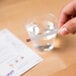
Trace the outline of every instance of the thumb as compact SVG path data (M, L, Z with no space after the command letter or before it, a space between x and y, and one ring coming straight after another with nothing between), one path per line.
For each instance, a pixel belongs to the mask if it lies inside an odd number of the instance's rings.
M76 31L76 17L71 19L63 25L60 29L59 32L60 35L65 35L70 33L74 34Z

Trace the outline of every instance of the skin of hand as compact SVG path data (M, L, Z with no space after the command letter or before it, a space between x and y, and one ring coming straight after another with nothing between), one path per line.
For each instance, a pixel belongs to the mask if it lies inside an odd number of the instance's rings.
M74 34L76 33L76 0L73 0L67 4L62 10L60 15L58 24L59 30L59 34L62 35L66 35L71 33Z

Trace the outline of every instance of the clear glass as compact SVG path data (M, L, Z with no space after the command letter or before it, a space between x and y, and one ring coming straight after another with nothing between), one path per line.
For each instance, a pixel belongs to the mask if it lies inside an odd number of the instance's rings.
M35 48L37 48L42 51L51 51L54 47L54 39L56 38L58 30L57 27L57 21L56 17L52 14L47 14L49 15L37 16L33 18L30 18L26 23L26 25L25 25L30 37L30 39L31 39L33 44Z

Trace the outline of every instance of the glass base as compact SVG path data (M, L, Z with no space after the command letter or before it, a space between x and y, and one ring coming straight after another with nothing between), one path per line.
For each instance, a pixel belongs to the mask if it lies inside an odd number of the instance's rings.
M34 46L39 49L41 51L49 51L53 50L54 46L55 45L50 44L49 45L41 46L36 45L38 46Z

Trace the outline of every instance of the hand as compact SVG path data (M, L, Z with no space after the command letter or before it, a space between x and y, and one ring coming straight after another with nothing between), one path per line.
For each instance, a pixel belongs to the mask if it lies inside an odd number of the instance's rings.
M59 34L64 35L71 33L74 34L76 33L76 0L73 0L63 8L61 12L58 24L58 26L60 30L59 29Z

